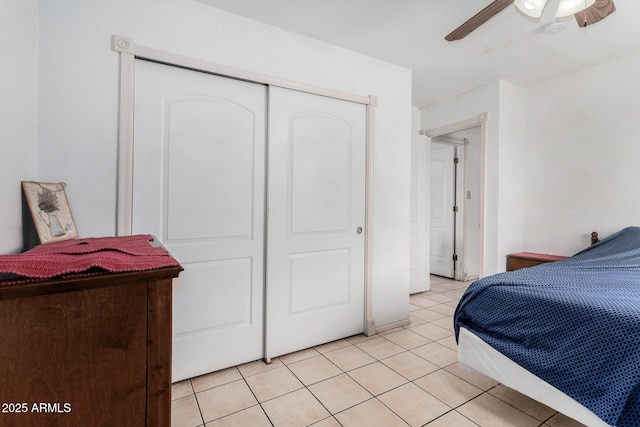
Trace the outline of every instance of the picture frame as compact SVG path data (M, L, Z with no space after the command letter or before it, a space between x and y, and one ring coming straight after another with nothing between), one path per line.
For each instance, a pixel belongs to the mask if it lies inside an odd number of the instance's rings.
M35 227L40 243L47 243L78 238L78 233L68 201L65 190L66 184L62 182L55 183L28 181L21 181L22 187L25 200L29 208L31 214L31 218Z

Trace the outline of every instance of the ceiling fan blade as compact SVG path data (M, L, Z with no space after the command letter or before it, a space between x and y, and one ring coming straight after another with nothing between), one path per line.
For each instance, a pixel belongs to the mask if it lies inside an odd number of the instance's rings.
M616 10L613 0L597 0L594 4L584 10L579 12L574 15L579 26L584 27L591 25L605 18L611 14Z
M446 41L453 41L462 39L507 7L514 3L514 0L495 0L467 21L445 37Z

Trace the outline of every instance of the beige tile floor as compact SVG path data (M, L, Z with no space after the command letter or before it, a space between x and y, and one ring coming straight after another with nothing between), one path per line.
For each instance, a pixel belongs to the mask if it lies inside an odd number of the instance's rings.
M343 426L381 427L406 426L452 427L481 426L489 427L514 426L576 427L582 425L549 408L487 378L465 372L457 364L457 351L452 324L452 316L460 296L469 283L456 282L432 276L430 291L410 296L411 323L407 326L383 332L371 337L355 336L276 358L268 366L260 360L173 384L172 427L217 427L228 426L251 427L311 426L320 427Z

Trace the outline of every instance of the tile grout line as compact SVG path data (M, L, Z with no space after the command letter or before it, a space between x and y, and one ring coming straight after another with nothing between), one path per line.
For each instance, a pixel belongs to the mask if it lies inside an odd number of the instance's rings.
M271 425L273 427L274 427L274 423L271 419L259 400L254 391L251 387L247 381L246 377L238 370L242 378L242 379L249 390L252 394L261 410L264 414ZM236 413L245 410L249 408L245 408L239 411L236 411ZM220 419L225 417L221 417L217 419ZM230 413L226 416L231 415Z
M419 379L439 371L444 370L448 367L454 365L454 363L444 366L438 366L437 370L419 377L414 380L411 380L407 378L399 372L384 363L383 360L384 360L402 353L411 353L424 360L427 360L411 351L413 349L408 349L397 344L381 335L377 335L378 338L384 338L387 342L398 346L404 350L400 352L381 359L377 357L357 345L377 338L371 338L358 343L352 343L348 341L349 345L358 349L373 358L374 361L365 364L349 371L345 371L336 365L324 355L339 350L338 349L323 353L317 352L321 355L339 370L341 371L341 374L335 376L329 377L315 383L315 384L343 374L347 375L355 382L369 392L372 396L371 398L345 409L333 414L326 407L309 389L309 386L303 383L300 379L288 366L291 365L317 356L318 355L311 356L289 364L283 363L287 368L319 402L333 418L338 414L370 400L375 399L383 405L402 420L403 422L408 423L404 418L398 414L391 408L387 406L384 402L379 399L379 396L411 383L445 405L451 409L445 413L428 422L429 423L440 417L445 415L450 412L454 411L461 406L469 402L482 394L486 393L488 390L483 390L479 395L472 398L453 408L430 393L414 383ZM380 363L384 366L405 379L407 382L387 390L377 395L373 394L368 390L356 379L349 375L349 372L375 363ZM438 341L433 341L426 337L422 337L431 341L427 344L435 343ZM270 400L292 393L292 391L276 397ZM474 385L461 378L459 379L471 385ZM341 348L348 347L346 346ZM296 391L301 389L297 389Z
M430 393L414 383L415 380L411 380L407 378L399 372L384 363L383 360L387 359L402 353L412 353L411 350L393 342L383 336L379 335L380 338L384 338L388 342L401 347L404 351L381 359L371 354L354 344L351 344L375 359L375 361L352 370L359 369L365 366L378 362L395 373L404 378L407 382L391 388L377 395L375 395L365 388L363 384L360 384L357 379L350 376L349 377L372 395L372 399L368 399L364 402L375 399L408 425L410 426L411 424L379 398L379 396L390 392L408 384L414 384L414 385L440 401L438 398L430 394ZM430 373L436 372L445 368L439 367L439 369ZM422 378L430 374L426 374L416 379L416 380ZM450 406L443 402L441 402L448 407ZM339 412L348 411L348 407L347 409ZM448 413L455 409L445 412ZM344 373L348 375L348 371ZM362 402L358 404L365 403ZM432 420L428 422L434 421Z
M411 383L445 405L451 409L444 413L424 424L425 426L439 418L440 418L449 413L454 411L458 413L464 417L468 419L467 417L457 411L457 409L484 394L495 388L497 386L494 386L486 390L480 389L481 393L477 395L454 407L449 406L448 404L440 399L436 396L432 395L428 390L426 390L415 383L418 380L439 371L444 371L477 388L478 387L462 378L446 370L446 368L455 365L457 362L452 363L445 366L438 366L438 369L434 371L419 377L413 380L410 380L400 373L391 367L384 364L383 360L387 359L394 356L390 356L384 359L380 359L376 358L379 362L407 380L408 382L388 390L373 397L377 399L390 410L399 417L406 423L409 423L405 420L391 408L387 406L384 402L377 398L380 396L391 391ZM398 344L396 344L401 347L406 351L403 352L409 352L421 358L423 358L410 350L403 347ZM394 344L392 341L384 338L389 342ZM435 343L439 341L431 341L431 343ZM431 321L426 323L432 323ZM383 338L385 336L380 336ZM442 339L449 338L446 337ZM428 339L430 338L424 337ZM370 356L374 357L373 355Z
M198 398L197 394L193 385L191 378L189 378L188 381L194 396L194 397L200 418L202 421L202 426L205 426L206 424L204 420L204 419Z
M450 301L435 301L424 297L435 304L425 307L409 302L417 309L408 311L411 316L412 311L426 310L444 317L438 319L426 320L416 317L421 323L415 325L409 324L383 334L377 334L371 337L365 337L349 341L349 337L343 338L345 345L331 350L322 352L318 350L319 346L311 347L316 353L287 364L281 359L277 358L287 370L291 374L301 383L302 387L272 398L264 402L260 402L254 391L250 386L247 380L250 375L244 375L237 365L236 368L245 385L249 389L271 426L275 426L262 404L305 388L329 415L313 424L317 424L332 418L338 425L342 425L335 416L374 399L406 424L411 425L408 421L381 400L380 396L411 383L427 394L445 405L449 410L427 422L422 426L427 426L437 420L453 412L477 425L479 424L457 410L483 395L487 395L503 403L538 422L538 427L548 426L547 422L556 416L559 412L555 411L544 420L539 419L509 402L490 393L500 385L496 384L486 390L451 371L447 370L456 365L457 361L443 366L438 365L412 351L422 346L408 348L391 340L387 336L397 332L409 331L429 341L425 345L436 343L448 349L453 350L442 342L450 339L452 335L448 335L438 340L434 340L411 329L411 327L417 327L421 325L431 325L451 334L451 331L435 323L451 317L451 314L443 314L433 308L444 311L453 307L454 298ZM335 378L344 374L365 390L371 396L363 401L352 405L333 414L325 404L311 391L310 386ZM464 401L452 407L417 384L416 381L442 371L480 390L479 394ZM405 380L403 384L396 386L375 395L348 373L376 363L379 363ZM332 375L307 386L289 366L319 356L321 356L340 372L336 375ZM388 359L406 353L412 354L436 366L437 369L412 380L403 375L391 366L383 362ZM347 371L343 369L327 357L328 354L351 347L357 349L373 359L372 361L356 367ZM360 347L359 345L379 338L384 338L385 343L397 346L402 351L380 358L375 356L372 352ZM421 297L416 295L426 294L431 291L433 296L450 292L460 292L464 287L441 287L437 285L432 285L432 290L409 296L415 299ZM195 398L202 425L206 425L198 397L193 382L189 378L189 384ZM219 420L252 407L254 405L216 419ZM257 375L269 370L252 374Z
M325 358L335 366L342 372L340 375L346 375L357 384L369 393L372 397L367 399L362 402L360 402L333 414L325 407L334 419L341 425L343 425L337 420L336 415L347 411L352 408L374 399L386 407L408 425L410 426L410 424L378 398L379 395L375 395L361 384L347 372L351 372L350 371L346 371L336 365L329 359L323 354L322 354ZM368 355L374 359L376 359L372 362L368 363L353 369L351 371L373 364L377 362L381 363L385 366L380 359L367 352L356 344L350 343L351 346L356 348ZM376 338L372 338L361 342L365 342L370 341ZM396 372L399 375L406 379L407 378ZM401 385L406 385L406 383ZM390 342L392 341L386 340ZM394 389L396 388L398 387L394 387ZM311 390L309 390L312 394ZM390 369L392 368L387 367ZM331 352L326 352L329 353ZM383 394L385 393L380 393ZM316 398L318 401L317 397Z
M335 419L334 414L332 414L330 410L317 398L309 388L309 386L302 381L289 367L289 365L283 362L283 363L287 368L296 378L313 397L325 410L329 413L330 417ZM343 371L327 358L322 354L323 353L317 352L334 366L342 372ZM311 385L324 381L330 378L334 378L335 376L333 377L329 377L327 378L312 384ZM309 359L317 356L313 356L297 361L298 362ZM327 418L330 418L326 416L323 420ZM292 364L297 363L295 362L290 363ZM285 395L288 394L287 392Z

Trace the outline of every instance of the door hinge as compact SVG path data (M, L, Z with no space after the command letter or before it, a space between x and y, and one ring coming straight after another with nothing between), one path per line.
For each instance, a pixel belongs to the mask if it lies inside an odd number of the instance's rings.
M453 254L453 258L452 256L453 261L458 261L458 256L457 254Z
M454 157L453 160L455 165L459 164L459 159L458 157Z
M454 206L453 208L453 212L458 213L459 211L459 210L458 206Z

